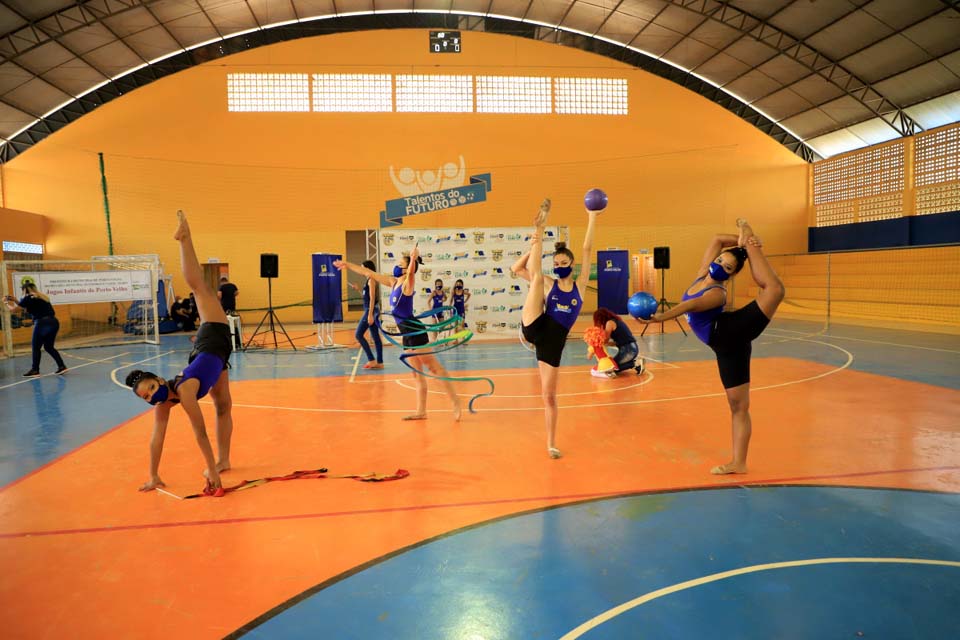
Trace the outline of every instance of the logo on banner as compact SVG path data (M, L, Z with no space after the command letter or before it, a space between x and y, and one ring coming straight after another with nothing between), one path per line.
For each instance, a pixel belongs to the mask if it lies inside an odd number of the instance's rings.
M512 322L510 323L509 324L509 328L513 330L514 329L519 329L520 325L521 324L516 322Z
M456 271L454 272L454 276L458 278L462 278L467 277L470 273L471 272L465 270L463 271Z
M435 257L436 259L441 261L445 260L449 260L452 259L452 254L448 253L443 253L445 254L436 254Z
M492 258L494 262L498 262L502 260L503 256L503 250L501 249L495 249L493 250L492 251Z
M545 229L543 236L543 240L547 240L557 237L554 231L550 229ZM529 242L531 236L528 234L524 236L524 242Z
M507 255L511 257L519 257L523 254L523 250L517 249L519 250L514 250L507 252Z
M492 327L504 329L508 326L506 322L496 322L498 323L493 323Z
M463 243L467 242L467 238L466 234L459 232L455 234L453 239L455 243Z
M503 305L495 305L490 308L494 312L501 312L506 311L507 307Z
M505 277L503 269L499 267L495 267L491 269L492 274L491 277L495 279L500 279Z
M476 260L484 260L487 258L482 250L475 250L473 259Z
M424 281L428 281L431 279L432 269L426 268L422 268L424 269L420 269L421 279Z
M446 270L438 270L437 272L437 276L444 276L449 277L453 275L453 271L449 269L444 269Z
M474 278L485 276L487 275L487 271L485 270L475 270L472 275L471 277Z
M522 295L522 291L520 287L516 285L511 285L509 292L509 295L513 296Z
M517 241L522 239L522 234L518 233L507 234L506 239L512 241Z
M604 261L606 262L604 270L606 272L620 272L623 270L619 267L615 267L612 259L608 259Z
M394 253L389 251L384 251L383 254L384 259L391 260L395 260L396 258L395 254Z
M317 275L320 277L336 277L336 271L329 271L327 264L320 264L320 271Z
M456 207L486 201L488 191L491 191L491 174L479 174L469 177L469 184L451 187L449 182L441 180L432 180L427 181L415 180L416 184L405 181L404 177L412 178L415 174L412 169L402 169L399 183L393 175L391 166L391 175L395 185L404 197L386 201L384 210L380 212L381 227L397 226L403 223L404 218L425 213L444 211ZM436 175L431 170L422 174L433 179ZM457 182L463 182L461 177Z
M481 320L476 322L476 328L478 333L485 333L486 331L487 325L487 321L486 321Z
M390 233L383 233L382 237L386 246L390 246L393 244L394 240L394 234Z
M470 252L465 252L461 253L458 253L454 254L453 260L456 261L463 259L468 259L470 254L468 253Z
M495 288L491 290L491 295L493 296L507 292L505 288Z
M522 311L523 307L523 305L512 305L511 307L510 305L508 312L511 313L519 311Z
M479 245L484 243L485 232L481 231L473 231L474 238L474 242Z
M436 243L449 242L452 238L453 237L448 235L446 236L438 236L435 241Z

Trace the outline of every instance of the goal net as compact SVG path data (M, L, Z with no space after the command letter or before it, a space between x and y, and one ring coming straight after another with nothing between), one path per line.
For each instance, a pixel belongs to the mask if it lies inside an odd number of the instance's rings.
M0 262L0 286L3 294L21 300L23 283L30 282L50 298L60 325L56 343L58 349L133 343L159 344L158 319L158 296L163 297L160 262L157 256L106 256L87 260L22 260ZM33 318L23 310L9 311L4 304L2 308L3 349L6 356L28 353L31 349Z

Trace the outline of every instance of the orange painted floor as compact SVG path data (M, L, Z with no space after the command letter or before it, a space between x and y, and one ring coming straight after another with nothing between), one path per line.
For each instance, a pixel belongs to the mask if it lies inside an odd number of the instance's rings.
M547 458L538 380L534 369L486 369L498 386L495 397L478 401L479 412L455 423L436 384L432 382L427 422L400 422L415 402L409 374L350 379L346 376L233 381L235 434L229 483L323 466L333 474L410 470L407 480L376 484L336 478L274 483L218 499L179 501L158 493L138 494L153 416L143 413L1 490L0 502L0 597L5 638L217 638L226 636L289 598L379 557L431 537L508 514L599 496L729 484L808 484L908 488L955 492L960 488L960 391L792 357L757 357L753 366L752 414L754 429L748 476L714 477L707 469L729 459L730 419L712 361L651 362L647 374L609 381L590 378L584 365L561 369L559 444L565 456L558 461ZM171 492L182 495L199 490L202 462L183 412L173 412L160 472ZM465 399L485 388L479 382L458 385ZM209 425L213 424L212 404L203 406Z

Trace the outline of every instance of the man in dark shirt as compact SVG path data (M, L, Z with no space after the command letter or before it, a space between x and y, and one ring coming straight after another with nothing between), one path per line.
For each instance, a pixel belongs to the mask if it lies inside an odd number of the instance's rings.
M171 317L183 331L191 331L195 329L195 325L191 316L191 311L188 302L183 299L178 297L175 302L171 307Z
M230 283L227 276L220 277L220 284L218 292L218 298L220 299L221 305L224 311L229 314L236 312L236 299L238 295L238 289L235 284Z

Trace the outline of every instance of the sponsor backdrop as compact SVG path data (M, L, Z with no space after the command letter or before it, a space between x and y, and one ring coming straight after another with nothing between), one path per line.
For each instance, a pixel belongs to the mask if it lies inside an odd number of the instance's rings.
M477 334L517 335L520 326L522 306L529 288L525 281L511 274L510 266L528 250L531 229L527 227L491 227L487 228L413 229L381 229L379 234L380 270L389 274L395 264L418 243L424 262L418 274L415 309L418 313L430 309L429 294L436 279L441 279L448 294L447 306L451 306L449 295L455 281L460 278L472 295L466 306L467 325ZM549 272L552 268L553 245L565 228L555 226L546 228L544 248L544 271ZM381 303L384 310L389 310L389 290L381 286ZM384 324L388 331L397 331L389 316L385 316Z

